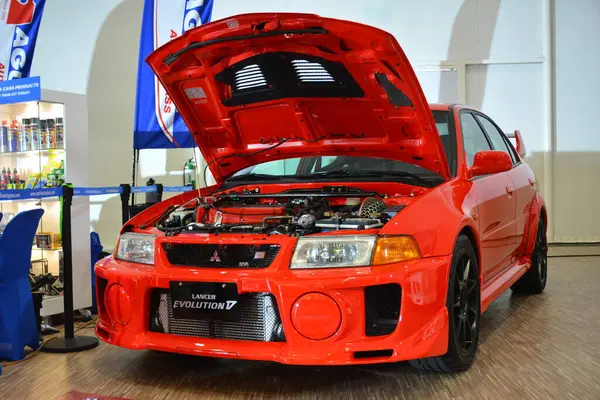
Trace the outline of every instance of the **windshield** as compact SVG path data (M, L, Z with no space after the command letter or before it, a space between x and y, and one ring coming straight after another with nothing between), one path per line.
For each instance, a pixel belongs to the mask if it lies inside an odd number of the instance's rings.
M395 160L369 157L361 157L345 155L331 156L322 156L318 156L294 158L266 162L243 169L232 176L227 181L243 182L273 180L300 180L313 178L326 179L352 178L373 180L374 177L386 181L400 181L419 186L428 186L432 187L444 181L441 176L431 171L416 165ZM438 132L448 160L451 166L453 155L449 149L450 135L448 116L449 112L441 111L433 111Z

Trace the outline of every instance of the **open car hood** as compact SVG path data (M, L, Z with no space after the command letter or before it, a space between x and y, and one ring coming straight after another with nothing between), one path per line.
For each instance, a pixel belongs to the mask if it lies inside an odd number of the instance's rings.
M325 18L309 14L263 13L240 15L214 22L190 30L154 51L146 60L166 90L172 101L185 121L218 183L242 169L265 161L314 155L350 155L387 158L419 165L449 179L449 168L431 111L412 68L403 51L392 35L379 29L356 23Z

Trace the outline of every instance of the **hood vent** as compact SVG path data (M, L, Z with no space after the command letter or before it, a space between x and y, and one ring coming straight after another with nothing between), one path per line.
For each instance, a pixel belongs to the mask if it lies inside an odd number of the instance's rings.
M235 90L238 91L248 89L253 89L267 86L267 83L263 73L260 68L257 64L251 64L241 69L235 73Z
M334 83L335 81L331 74L323 67L323 65L317 62L310 62L306 60L300 60L293 60L292 64L296 72L298 78L300 82L305 83Z
M230 92L221 101L224 106L231 107L289 98L364 98L364 92L343 64L307 54L287 52L266 52L245 59L224 69L215 75L215 81L230 87Z

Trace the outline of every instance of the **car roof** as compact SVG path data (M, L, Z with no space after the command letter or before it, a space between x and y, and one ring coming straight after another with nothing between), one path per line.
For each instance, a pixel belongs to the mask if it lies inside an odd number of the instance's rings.
M442 111L447 111L449 110L451 105L450 104L438 103L430 103L429 105L431 110Z
M476 109L462 104L457 104L437 103L430 103L429 105L431 110L434 111L449 111L451 107L458 110L465 109L477 111Z

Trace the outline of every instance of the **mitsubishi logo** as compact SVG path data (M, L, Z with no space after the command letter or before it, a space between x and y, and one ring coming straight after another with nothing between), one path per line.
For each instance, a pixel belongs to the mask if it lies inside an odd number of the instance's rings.
M217 251L218 250L215 250L210 260L210 262L221 262L221 260Z

